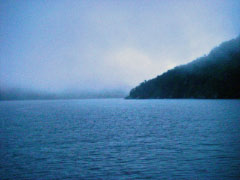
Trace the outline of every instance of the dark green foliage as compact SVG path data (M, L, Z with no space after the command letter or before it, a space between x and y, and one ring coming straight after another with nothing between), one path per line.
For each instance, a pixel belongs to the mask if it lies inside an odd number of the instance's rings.
M197 59L188 64L175 67L175 68L170 70L155 78L144 82L135 88L131 90L129 95L127 98L141 99L154 98L206 98L210 99L225 98L227 99L232 98L240 98L240 35L238 38L225 42L211 51L208 56L205 56Z

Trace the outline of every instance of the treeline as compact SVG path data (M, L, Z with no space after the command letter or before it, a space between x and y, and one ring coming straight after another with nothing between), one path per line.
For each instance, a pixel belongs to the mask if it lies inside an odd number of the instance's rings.
M238 38L222 43L221 45L213 49L207 56L201 57L185 65L178 66L149 81L145 81L135 88L131 90L129 95L127 98L139 99L158 98L203 98L212 99L223 98L227 99L236 98L240 98L240 35Z

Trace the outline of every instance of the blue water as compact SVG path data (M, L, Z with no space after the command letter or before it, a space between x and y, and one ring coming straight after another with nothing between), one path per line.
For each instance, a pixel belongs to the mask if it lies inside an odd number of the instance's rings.
M53 100L31 101L0 101L1 144L0 179L131 179L240 179L240 100L134 100L111 99L107 100Z

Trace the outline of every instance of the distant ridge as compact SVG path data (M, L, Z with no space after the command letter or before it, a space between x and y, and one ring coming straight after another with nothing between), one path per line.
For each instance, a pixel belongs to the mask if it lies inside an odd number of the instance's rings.
M89 91L69 91L58 93L54 93L39 91L30 90L17 88L7 89L1 89L0 87L0 101L3 100L40 100L44 99L48 100L49 99L92 99L111 98L121 98L125 97L127 93L123 90L113 89L114 90L109 90Z
M217 47L212 50L207 56L201 57L185 65L178 66L172 69L153 79L143 82L138 86L132 89L129 94L126 98L131 99L168 98L190 98L213 99L236 99L240 98L240 35L236 38L225 42L221 44Z

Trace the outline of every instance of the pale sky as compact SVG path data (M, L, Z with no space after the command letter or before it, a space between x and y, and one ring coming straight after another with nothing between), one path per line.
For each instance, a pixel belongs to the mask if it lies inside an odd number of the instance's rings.
M198 57L208 54L210 50L224 41L234 38L240 34L240 0L150 0L120 0L98 0L94 1L60 0L15 0L0 0L0 88L24 88L52 92L59 92L69 90L101 90L122 89L129 90L141 82L152 78L178 65L190 62Z

